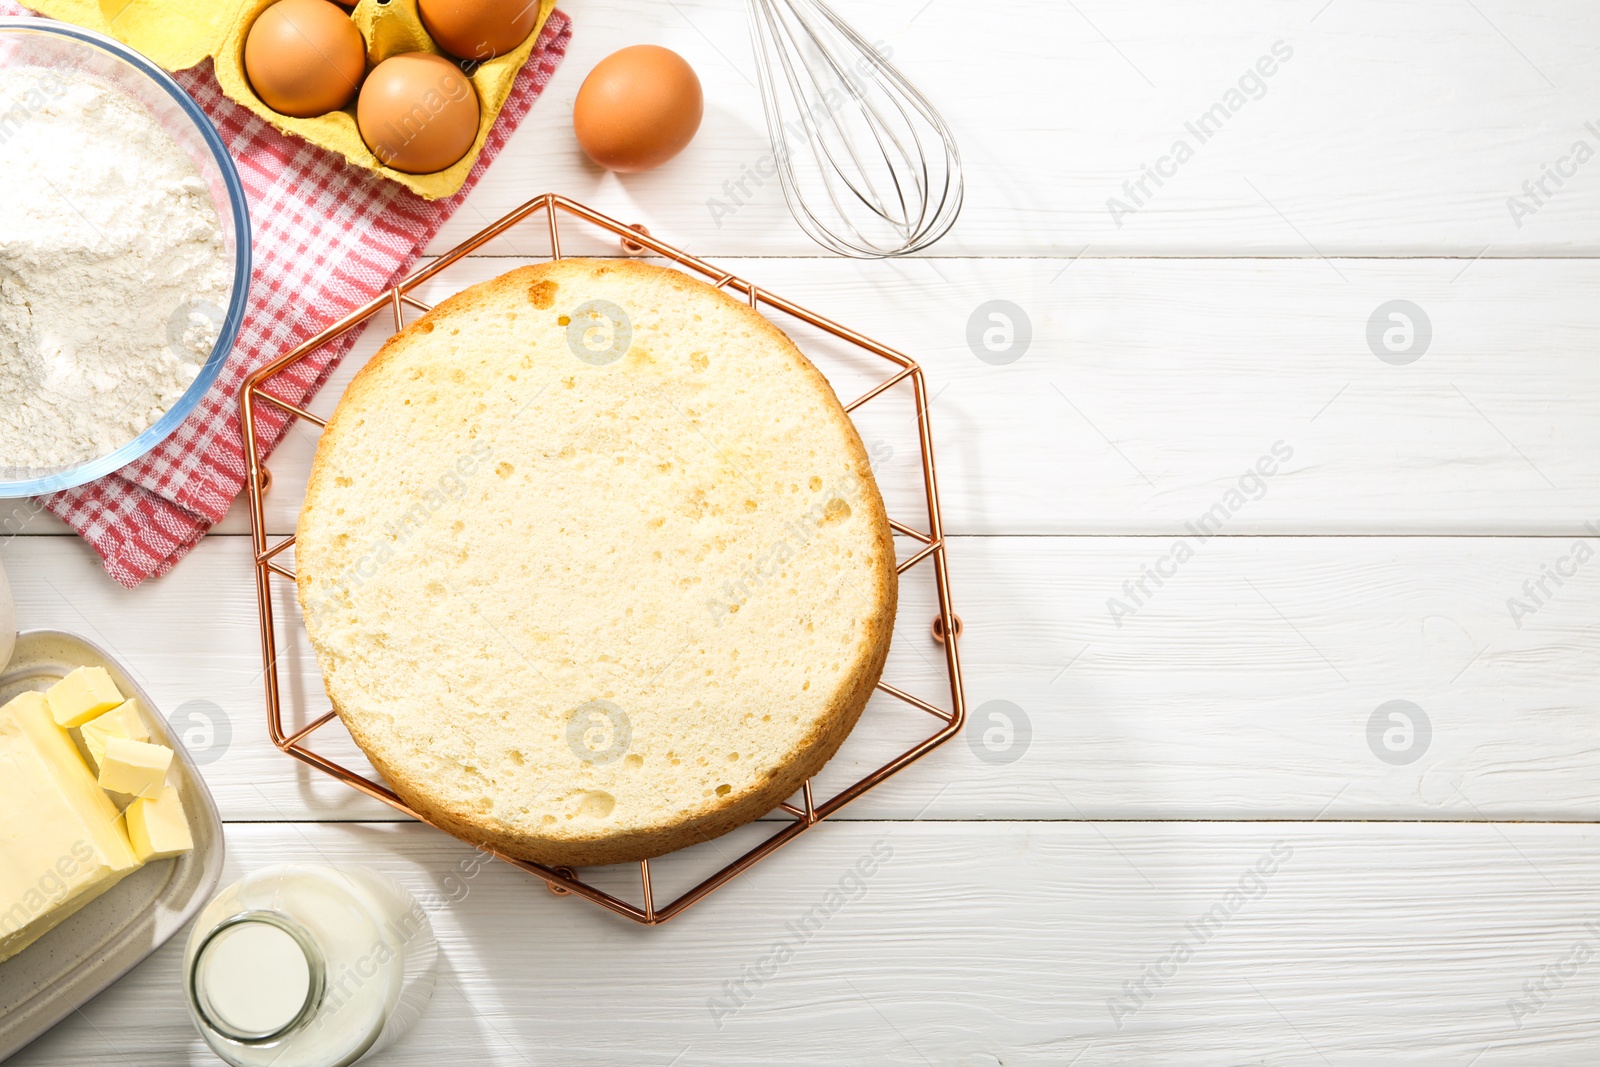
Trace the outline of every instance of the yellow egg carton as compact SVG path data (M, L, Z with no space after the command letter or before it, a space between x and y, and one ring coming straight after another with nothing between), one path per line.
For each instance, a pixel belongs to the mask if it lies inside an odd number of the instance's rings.
M479 97L481 117L477 136L468 154L449 168L429 174L409 174L383 165L365 144L357 126L354 101L343 110L308 118L289 117L270 109L254 92L245 73L243 56L246 37L256 18L276 0L30 0L30 6L50 17L82 26L118 39L169 71L187 70L211 56L222 92L281 130L339 154L355 165L402 184L428 200L454 195L462 187L510 93L517 74L528 60L556 0L542 0L533 31L515 50L467 69ZM392 55L416 51L444 54L423 28L415 0L360 0L351 14L367 45L367 71Z

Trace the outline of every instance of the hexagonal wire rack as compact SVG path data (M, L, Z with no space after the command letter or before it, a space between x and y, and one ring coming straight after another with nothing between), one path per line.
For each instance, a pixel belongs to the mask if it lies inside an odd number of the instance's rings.
M937 590L938 613L933 624L933 637L943 648L952 704L948 711L879 680L877 689L935 718L938 730L823 802L816 801L809 779L802 789L803 807L785 801L772 811L792 817L774 833L666 905L654 903L650 859L639 863L642 904L634 904L584 881L576 872L509 857L470 841L485 852L544 880L553 893L579 895L643 925L657 925L670 919L960 732L966 718L957 641L962 630L951 604L925 380L919 366L907 356L811 312L650 236L642 227L630 227L560 195L548 193L528 201L362 307L248 376L240 390L241 426L249 469L248 486L269 731L274 744L283 752L420 821L429 822L384 785L305 747L311 736L338 716L332 709L291 734L284 730L272 590L274 579L295 583L295 573L278 559L296 541L293 536L272 543L267 532L263 504L271 475L257 453L256 402L322 428L325 420L275 395L265 387L272 378L328 343L390 308L396 331L404 327L406 307L425 313L431 308L410 294L476 249L541 211L547 213L552 259L562 259L559 216L565 213L618 237L627 255L652 251L708 279L714 287L742 295L758 312L789 315L896 366L895 372L844 407L850 413L907 381L914 393L927 513L927 530L891 519L891 527L922 546L896 566L901 574L924 562L932 562Z

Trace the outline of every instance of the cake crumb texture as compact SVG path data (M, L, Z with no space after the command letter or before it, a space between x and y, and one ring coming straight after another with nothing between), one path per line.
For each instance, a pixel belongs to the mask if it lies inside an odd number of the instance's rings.
M898 596L892 534L863 446L828 383L781 331L746 305L680 272L631 261L569 259L516 270L458 294L392 338L354 380L322 437L299 526L295 560L305 621L335 707L362 749L405 801L456 835L538 862L579 866L645 859L725 832L768 812L820 769L853 727L882 671Z

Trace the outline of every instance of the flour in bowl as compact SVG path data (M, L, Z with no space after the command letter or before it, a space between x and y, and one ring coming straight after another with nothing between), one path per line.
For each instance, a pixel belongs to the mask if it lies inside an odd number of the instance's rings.
M216 206L192 161L151 114L130 96L82 74L14 66L0 71L0 302L0 479L73 465L113 452L154 423L181 398L212 350L231 291L232 271Z

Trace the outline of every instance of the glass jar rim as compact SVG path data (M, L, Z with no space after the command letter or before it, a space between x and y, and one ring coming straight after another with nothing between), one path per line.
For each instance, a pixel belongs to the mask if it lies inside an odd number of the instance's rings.
M251 910L229 917L207 933L195 952L186 985L190 1005L205 1025L227 1040L249 1045L261 1045L277 1040L297 1030L311 1018L323 998L326 985L326 970L323 954L311 933L298 923L279 912L264 910ZM250 924L274 927L291 938L304 956L308 971L306 996L298 1011L283 1025L264 1031L245 1031L221 1017L212 1004L210 996L201 988L200 977L209 952L222 936Z

